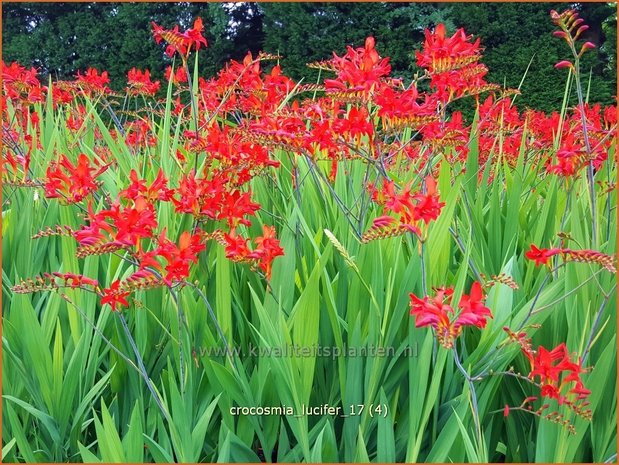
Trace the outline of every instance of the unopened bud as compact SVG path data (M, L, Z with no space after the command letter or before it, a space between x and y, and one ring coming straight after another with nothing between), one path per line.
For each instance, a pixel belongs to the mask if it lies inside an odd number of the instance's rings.
M568 68L572 68L573 66L571 62L566 60L563 60L554 65L556 69Z
M589 26L587 25L583 25L579 27L575 35L574 34L574 39L576 39L584 32L589 29Z

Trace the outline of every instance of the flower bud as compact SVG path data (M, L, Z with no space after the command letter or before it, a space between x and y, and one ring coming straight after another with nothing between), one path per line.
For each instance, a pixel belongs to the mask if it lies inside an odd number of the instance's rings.
M584 32L589 29L589 26L587 25L583 25L581 26L580 26L574 36L574 39L576 39Z
M566 60L563 60L554 65L556 69L568 68L572 68L573 66L571 62Z
M580 51L578 55L580 58L587 50L596 48L596 45L591 42L585 42L582 46Z

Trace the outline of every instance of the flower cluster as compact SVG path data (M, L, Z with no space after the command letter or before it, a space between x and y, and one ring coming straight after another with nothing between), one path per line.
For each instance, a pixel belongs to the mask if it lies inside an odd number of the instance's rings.
M539 390L539 396L549 400L555 400L559 406L564 405L576 414L588 420L592 419L588 399L591 391L586 388L581 376L589 371L582 366L582 361L579 357L574 358L568 351L564 342L549 350L543 346L533 349L530 339L525 332L515 332L506 327L504 329L508 335L509 340L518 344L529 363L530 369L527 377ZM543 404L535 413L540 416L546 410L550 408L550 404ZM546 414L545 418L556 421L559 417L557 412ZM567 422L563 423L572 431ZM537 396L528 399L536 400Z
M535 261L536 266L543 265L549 265L549 262L552 257L559 255L566 261L571 261L591 263L596 263L602 266L612 273L616 273L615 259L611 256L594 250L577 250L565 248L539 248L531 243L530 250L525 253L526 258Z
M487 323L487 317L493 318L489 308L484 305L484 297L481 284L476 281L471 285L470 294L462 296L458 304L460 311L457 315L452 305L453 288L442 288L436 289L436 293L433 297L425 296L422 300L414 294L410 293L411 305L411 315L415 316L415 327L429 326L435 329L438 341L445 348L453 348L454 341L460 334L464 326L474 326L484 329Z
M201 18L197 18L194 22L193 27L181 33L177 24L173 29L165 29L154 22L152 22L153 35L157 45L163 41L168 43L164 52L172 58L177 51L184 60L193 49L198 50L203 46L207 47L207 42L202 33L204 29Z
M409 186L397 192L393 181L384 181L381 191L371 186L372 201L384 207L386 211L396 216L385 215L375 219L372 226L362 237L363 243L375 239L389 237L407 232L412 232L422 237L421 229L418 225L422 222L427 225L438 218L445 203L440 202L435 180L429 176L425 180L425 192L419 191L413 194Z

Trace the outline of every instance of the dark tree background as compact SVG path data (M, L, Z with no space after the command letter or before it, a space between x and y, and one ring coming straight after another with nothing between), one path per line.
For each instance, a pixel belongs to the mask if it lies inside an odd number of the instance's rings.
M202 74L211 77L229 59L241 59L249 50L254 53L260 50L280 54L283 70L295 78L313 82L317 79L317 72L306 67L307 63L344 53L347 45L361 46L368 35L375 36L380 54L391 57L394 76L410 79L415 71L414 50L420 48L424 29L443 22L451 34L457 27L464 27L467 33L479 36L485 49L483 62L490 68L489 81L517 88L524 76L523 95L517 99L518 106L528 106L547 111L557 108L562 101L566 71L555 70L553 66L557 61L570 58L566 43L551 36L554 27L549 16L550 9L562 10L569 6L578 9L590 27L586 37L599 47L587 55L582 68L588 79L585 83L592 102L613 103L616 92L616 11L613 3L449 3L235 3L2 3L3 39L3 61L17 61L26 66L36 66L44 77L67 78L89 66L109 70L113 87L122 89L129 68L149 69L159 79L170 62L152 39L150 22L154 21L168 28L177 23L188 28L197 15L203 18L209 47L201 52L200 63Z

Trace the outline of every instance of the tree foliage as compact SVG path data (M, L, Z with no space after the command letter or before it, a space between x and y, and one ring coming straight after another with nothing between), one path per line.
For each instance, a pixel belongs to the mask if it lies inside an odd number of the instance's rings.
M558 108L562 103L566 70L555 70L554 64L571 56L564 42L551 36L555 27L549 19L550 9L561 11L567 7L561 3L471 3L454 5L453 18L458 27L464 27L467 32L479 36L485 49L483 61L490 70L488 79L515 89L521 84L522 96L517 99L517 104L547 111ZM602 22L613 14L614 8L603 3L584 3L577 6L585 23L591 27L582 38L598 44L598 49L585 55L582 68L585 73L591 72L590 101L611 103L616 92L616 73L610 72L605 66L610 56L616 56L616 41L610 42L602 29ZM613 27L616 32L616 20ZM608 24L608 31L613 28Z
M329 58L332 52L344 54L346 45L359 46L370 35L374 37L381 55L390 57L394 76L410 80L415 72L414 50L420 47L424 30L443 21L450 33L457 27L464 27L467 33L480 37L485 48L484 62L490 69L489 80L515 88L522 82L522 95L516 104L547 111L559 106L563 97L565 70L557 70L552 66L569 55L563 42L552 37L553 26L549 18L550 9L562 10L567 5L559 3L473 3L451 4L375 2L361 3L248 3L231 4L209 3L9 3L3 4L3 59L37 67L43 76L68 77L90 66L108 70L114 87L122 88L128 70L133 67L150 70L155 77L161 78L168 61L162 61L163 50L152 41L150 21L170 27L177 23L187 27L198 14L203 18L209 47L200 53L201 75L213 75L228 59L241 59L249 51L255 53L261 50L281 55L281 64L285 72L297 79L303 77L308 82L315 82L319 72L307 68L306 63ZM612 6L604 3L583 3L576 5L590 28L585 37L598 45L598 49L586 57L582 70L591 72L589 95L591 101L612 103L616 85L616 15Z

